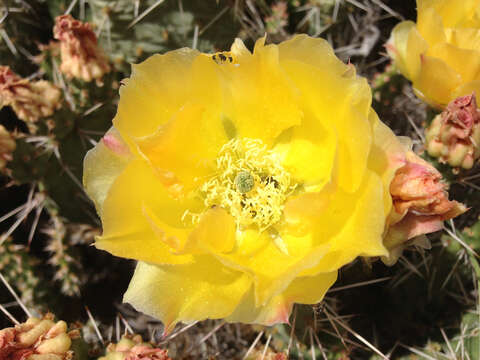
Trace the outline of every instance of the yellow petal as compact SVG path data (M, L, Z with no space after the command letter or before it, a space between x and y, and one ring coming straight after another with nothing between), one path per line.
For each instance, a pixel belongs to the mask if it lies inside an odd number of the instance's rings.
M432 6L442 19L443 25L446 27L450 27L461 26L465 22L472 17L475 12L475 7L479 5L477 0L463 0L459 2L455 0L436 0L428 4L428 1L422 0L421 3L421 7Z
M337 181L341 189L351 193L358 190L365 176L368 156L372 141L372 129L369 116L371 101L371 93L367 81L363 78L361 82L359 81L349 94L345 96L350 104L350 106L346 106L346 113L335 124L339 135L338 148Z
M341 187L349 191L354 191L359 185L366 167L366 163L371 140L371 129L368 119L368 114L371 98L371 93L365 79L354 79L340 76L326 69L317 68L296 60L285 59L281 62L282 67L289 76L291 80L300 91L304 105L308 111L301 125L293 129L292 148L295 164L305 178L306 184L323 184L330 180L336 153L338 164L338 180ZM301 143L307 143L310 150L315 150L315 154L320 159L314 161L313 157L299 158L295 153ZM310 81L313 77L323 81ZM335 137L334 132L342 136ZM308 166L313 169L307 170Z
M383 197L385 192L381 178L368 169L364 181L358 192L353 194L339 192L335 195L334 199L323 213L319 214L316 227L315 238L324 239L329 239L330 246L327 253L312 271L307 274L318 272L328 272L333 271L353 260L358 256L381 256L387 253L382 241L385 224L384 204Z
M293 303L310 304L315 304L321 301L327 291L337 279L337 271L328 273L321 273L314 276L299 277L292 281L288 287L280 294L272 297L266 305L257 307L255 303L255 298L253 290L250 290L242 301L231 315L226 320L232 322L254 323L268 326L280 323L287 323L293 304Z
M185 228L172 226L167 223L161 219L159 215L154 210L144 203L142 208L143 214L147 220L150 225L153 232L157 237L158 240L163 242L170 247L172 252L176 254L184 253L184 249L189 237L192 230L191 228Z
M279 45L280 63L290 79L300 91L303 107L306 107L308 112L297 132L300 141L307 140L320 148L314 148L309 144L310 149L317 151L321 161L312 161L313 157L307 157L302 161L299 157L295 157L302 168L312 167L309 173L304 170L307 183L313 180L312 175L316 175L320 184L329 180L333 164L332 156L336 151L338 158L338 179L340 186L348 191L354 191L359 185L366 167L366 160L371 139L371 129L368 120L368 113L371 101L371 95L368 84L365 79L355 77L355 71L351 72L351 67L341 62L334 54L329 44L324 39L315 39L304 35L300 35ZM325 134L320 140L312 134ZM333 131L341 135L335 139ZM336 141L337 149L331 144ZM312 82L312 78L322 80ZM292 138L295 142L295 133Z
M349 67L337 58L330 44L325 40L321 38L316 38L310 37L304 34L294 36L289 40L283 42L278 45L280 60L282 62L289 60L298 61L316 68L325 70L333 76L342 76L349 71Z
M254 55L243 59L244 61L238 64L229 64L219 67L222 75L224 90L224 116L235 125L238 137L256 138L260 139L266 144L271 145L276 137L281 134L284 130L300 123L303 116L297 104L298 95L288 79L279 67L278 54L278 47L273 45L265 46L256 45Z
M103 205L102 217L103 235L97 239L96 246L101 249L109 251L114 255L157 263L183 263L191 261L191 257L172 255L172 249L159 239L152 229L151 224L144 212L145 207L149 208L159 218L171 227L184 228L181 218L186 209L194 209L197 203L188 199L180 201L172 198L144 160L140 159L135 159L128 164L124 171L120 174L112 185Z
M331 184L329 186L318 192L307 192L294 197L290 197L285 204L284 212L285 222L285 230L290 234L299 236L310 232L315 227L319 215L326 211L334 196L335 186ZM329 238L325 238L326 241Z
M480 30L475 28L456 28L450 30L449 34L450 34L448 41L451 45L464 49L480 51Z
M390 56L394 59L395 64L403 75L409 79L412 80L411 74L406 62L409 55L408 52L408 41L410 32L415 28L415 23L411 21L403 21L395 26L392 31L390 39L386 46Z
M427 50L429 46L420 34L416 28L412 28L408 35L407 46L407 50L408 54L405 60L405 64L408 70L408 77L414 81L419 75L421 67L421 57Z
M194 259L189 255L178 255L173 253L174 249L166 245L166 243L161 241L158 236L150 229L145 227L137 230L133 230L129 233L124 233L120 235L113 235L101 236L96 238L95 247L100 250L104 250L116 256L158 264L184 264L191 263Z
M458 87L455 91L452 97L454 99L458 97L463 96L470 95L475 92L475 94L480 94L480 80L476 80L474 81L468 82Z
M275 148L276 153L283 154L283 165L294 177L296 181L311 189L320 190L331 178L336 152L336 135L331 126L327 126L309 109L305 107L305 116L302 122L301 126L294 127L291 131L290 137L287 141L278 143Z
M445 106L450 102L453 91L461 84L461 76L442 60L424 55L421 62L421 70L419 76L413 84L419 95L422 98L437 106Z
M384 212L385 216L389 215L392 205L392 201L390 193L390 184L397 170L405 164L405 147L399 140L397 136L382 122L378 118L375 112L372 109L371 116L375 118L373 129L374 133L372 148L369 157L368 168L381 177L383 185Z
M92 199L99 214L101 217L102 211L103 203L112 184L120 173L123 171L131 156L117 153L108 148L103 141L99 141L96 146L87 153L84 160L83 183L88 196ZM123 141L115 128L112 127L104 136L115 136L119 142Z
M252 55L243 42L240 38L236 38L233 43L230 50L232 54L236 57L240 63L244 61L248 58L252 56Z
M317 265L328 251L329 245L317 245L312 242L312 235L308 233L302 236L296 236L286 233L260 233L256 231L250 230L237 233L238 246L236 250L227 254L215 254L216 258L229 267L249 273L254 279L255 301L258 306L264 305L274 296L283 291L293 280L298 274ZM283 247L276 245L275 240L277 236Z
M195 50L184 48L161 55L154 55L138 65L132 65L132 74L124 86L120 88L120 100L117 114L114 120L114 124L126 141L130 143L130 138L145 136L154 133L159 126L167 122L180 107L190 99L192 92L192 65L194 60L200 53Z
M442 43L446 41L446 36L442 22L442 19L439 15L432 7L427 8L423 11L419 9L417 19L417 28L422 37L423 37L430 46L433 46L439 43Z
M208 210L203 214L199 224L191 233L186 246L186 251L190 252L195 251L207 251L215 253L221 253L230 252L234 247L236 240L236 225L232 216L227 211L218 206Z
M429 56L443 60L447 64L455 71L460 74L462 83L465 83L470 81L479 79L480 71L480 53L474 50L462 49L447 43L442 43L431 47L427 53Z
M190 321L223 318L229 316L234 310L251 285L251 280L244 274L227 269L211 257L197 257L195 262L187 265L167 266L157 266L139 262L124 298L124 302L128 302L139 311L162 320L165 326L165 332L170 332L178 321Z
M140 150L149 160L156 170L163 174L172 174L172 176L165 176L164 184L176 190L181 189L180 193L184 193L202 184L207 176L213 173L215 166L215 160L222 144L228 141L219 112L194 104L188 104L183 107L170 122L160 128L154 135L137 141Z

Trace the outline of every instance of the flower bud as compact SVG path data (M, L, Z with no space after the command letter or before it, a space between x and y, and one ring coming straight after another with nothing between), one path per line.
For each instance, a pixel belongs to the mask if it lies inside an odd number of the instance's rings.
M440 162L447 163L454 167L461 167L467 169L472 168L476 159L480 156L480 111L477 107L475 94L459 97L448 104L447 108L441 114L436 116L426 132L427 148L428 153L434 157L439 158Z
M101 83L101 78L111 70L110 66L106 57L102 50L98 45L96 36L92 29L91 25L74 19L71 15L62 15L55 18L54 35L55 39L60 40L60 45L61 63L60 70L69 77L75 77L88 82L94 79Z
M447 185L442 182L442 176L434 167L411 151L406 154L406 164L398 170L390 186L390 191L393 203L393 209L388 220L388 227L384 242L385 246L390 250L390 255L382 260L388 264L394 264L403 250L407 246L409 241L421 235L440 230L443 226L443 221L454 218L467 210L463 204L448 199Z
M53 314L47 314L42 319L34 318L30 318L24 323L17 325L13 328L7 328L0 331L0 359L37 360L70 360L73 354L70 350L71 343L71 339L78 335L75 331L67 332L67 324L63 321L53 322Z
M130 336L125 334L117 344L110 344L107 348L105 356L99 358L98 360L138 360L142 359L147 360L170 360L167 354L167 350L152 347L149 343L145 343L139 335Z
M12 154L16 147L15 141L12 135L0 124L0 173L5 167L7 162L12 160Z
M7 66L0 66L0 106L11 106L14 111L20 119L29 122L34 122L43 117L47 117L53 114L54 110L60 107L60 98L61 94L59 89L48 81L41 80L33 82L22 78L16 74Z

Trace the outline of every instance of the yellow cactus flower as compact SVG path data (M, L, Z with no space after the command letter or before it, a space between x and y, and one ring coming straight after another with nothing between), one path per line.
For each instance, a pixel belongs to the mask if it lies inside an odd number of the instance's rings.
M366 80L356 76L353 66L342 63L326 41L301 35L277 45L265 45L264 37L257 41L252 54L240 40L236 40L229 51L211 55L185 48L154 56L133 67L132 75L120 89L120 101L113 127L86 157L84 167L84 183L87 192L94 202L103 224L103 234L96 239L96 247L139 262L124 299L137 309L162 320L168 333L178 321L224 318L228 321L267 324L287 322L293 303L313 304L319 302L336 279L338 269L358 256L386 256L388 252L382 240L387 218L393 208L389 187L396 170L404 164L405 151L395 135L380 121L371 107L371 93Z
M414 89L419 97L431 105L442 109L451 101L460 96L470 95L474 90L479 95L480 84L480 0L417 0L417 22L407 21L402 22L395 27L387 46L390 55L403 75L413 82Z

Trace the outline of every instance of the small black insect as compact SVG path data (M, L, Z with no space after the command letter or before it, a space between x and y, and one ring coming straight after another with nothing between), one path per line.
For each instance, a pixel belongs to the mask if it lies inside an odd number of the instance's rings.
M233 63L233 57L228 53L217 53L212 55L212 60L216 62L218 64L223 64L227 62L232 63Z

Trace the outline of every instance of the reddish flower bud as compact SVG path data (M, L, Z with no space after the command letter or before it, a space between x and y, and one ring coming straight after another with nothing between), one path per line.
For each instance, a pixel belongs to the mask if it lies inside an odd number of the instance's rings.
M439 158L441 162L447 163L454 167L461 167L467 169L472 168L476 159L480 156L480 111L477 106L475 94L460 97L449 103L446 109L441 114L436 116L426 132L427 138L427 148L428 152L431 156Z

